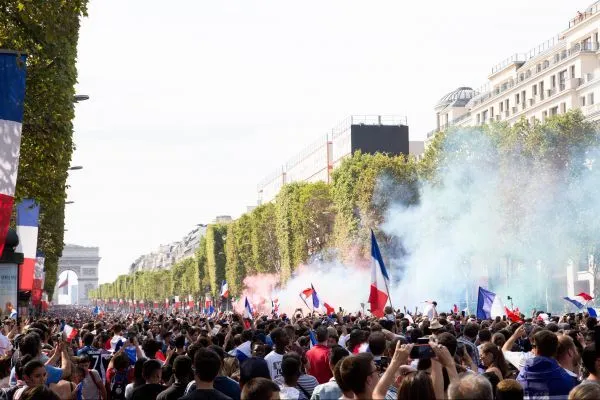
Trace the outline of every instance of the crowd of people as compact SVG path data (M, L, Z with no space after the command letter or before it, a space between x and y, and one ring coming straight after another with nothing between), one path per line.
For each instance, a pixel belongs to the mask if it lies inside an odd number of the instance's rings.
M600 331L596 332L598 321L586 314L566 314L559 317L540 313L513 323L505 317L485 320L459 313L406 314L387 306L383 318L341 312L331 315L305 314L299 309L290 315L257 315L250 319L232 312L204 314L181 311L132 313L116 312L93 315L89 309L66 309L22 321L6 316L0 331L0 400L90 399L107 400L295 399L299 400L358 399L567 399L600 399L600 354L596 349Z

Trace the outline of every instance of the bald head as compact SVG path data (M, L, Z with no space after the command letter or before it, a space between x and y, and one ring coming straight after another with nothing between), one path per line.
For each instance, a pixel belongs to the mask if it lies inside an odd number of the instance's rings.
M493 393L491 384L488 379L481 375L470 374L463 377L457 382L450 385L448 389L448 398L451 400L464 399L469 400L473 399L484 400L493 400Z

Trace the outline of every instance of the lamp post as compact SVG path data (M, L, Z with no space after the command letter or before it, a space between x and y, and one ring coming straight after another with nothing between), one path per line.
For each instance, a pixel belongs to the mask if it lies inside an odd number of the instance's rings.
M5 240L4 249L0 257L0 310L10 303L17 311L17 318L19 314L19 294L18 290L19 280L19 265L24 262L24 254L14 251L19 243L19 239L15 230L9 229ZM4 310L10 314L11 310ZM25 309L27 303L25 301Z
M84 101L89 100L89 95L84 95L84 94L82 95L74 95L73 100L74 103L78 103Z

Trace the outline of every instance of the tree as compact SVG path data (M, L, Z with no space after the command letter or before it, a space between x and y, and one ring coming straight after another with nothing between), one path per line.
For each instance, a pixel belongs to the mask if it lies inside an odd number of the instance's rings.
M64 209L67 172L74 146L72 140L73 99L77 73L75 65L80 18L86 15L87 0L46 1L42 0L6 0L0 6L0 47L24 52L28 55L27 66L26 89L19 170L15 199L34 198L41 206L38 244L40 249L45 253L45 266L46 272L45 289L51 299L57 278L58 260L62 253L64 229Z
M207 226L206 237L206 263L208 275L208 282L210 286L211 292L214 296L218 294L222 280L225 278L225 266L226 262L225 249L224 247L227 236L227 226L222 224L216 224Z
M239 255L238 240L236 233L239 229L237 221L227 225L227 240L225 244L226 254L226 265L225 278L228 283L229 291L234 295L238 295L241 291L243 278L245 275L245 267L241 260Z
M251 232L251 244L253 265L246 268L249 274L256 273L280 273L281 269L281 257L277 232L276 207L274 203L268 203L259 206L253 210L250 216Z

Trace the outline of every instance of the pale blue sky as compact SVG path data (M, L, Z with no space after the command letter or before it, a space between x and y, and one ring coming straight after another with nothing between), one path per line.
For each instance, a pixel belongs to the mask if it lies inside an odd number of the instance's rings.
M406 114L412 139L422 139L434 126L433 105L447 92L464 85L476 88L484 84L492 66L516 52L524 52L565 29L570 18L590 4L585 0L423 1L221 1L91 0L80 32L77 91L92 98L76 107L74 165L84 165L69 178L69 198L76 203L67 206L66 242L99 246L102 258L100 278L103 283L125 272L136 256L156 249L159 244L178 240L196 224L210 222L217 215L228 214L236 217L256 201L256 184L288 158L351 114Z

